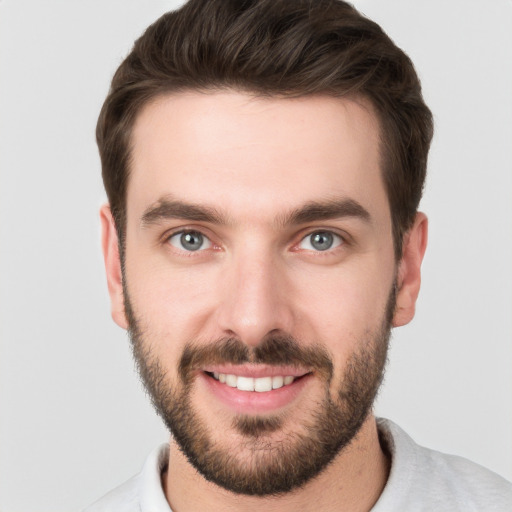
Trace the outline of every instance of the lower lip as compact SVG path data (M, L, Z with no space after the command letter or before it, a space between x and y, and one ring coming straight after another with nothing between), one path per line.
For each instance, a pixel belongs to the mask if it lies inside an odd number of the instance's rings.
M292 403L310 379L312 375L306 375L294 381L290 384L277 389L266 392L246 391L242 391L224 384L204 373L200 373L200 377L207 387L210 392L221 402L237 413L244 414L274 412Z

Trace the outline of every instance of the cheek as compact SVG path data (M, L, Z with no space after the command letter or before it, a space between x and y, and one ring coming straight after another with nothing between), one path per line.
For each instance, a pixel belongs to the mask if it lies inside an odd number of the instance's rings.
M355 322L359 319L371 318L376 316L381 307L385 304L392 282L391 276L385 276L382 272L365 265L362 269L354 266L319 272L311 275L309 279L302 279L302 283L297 287L303 303L307 304L307 309L314 312L316 316L330 318L337 324L341 321Z
M299 318L303 319L299 332L295 334L301 339L301 332L306 333L309 339L318 340L325 345L337 361L346 361L351 354L381 329L385 316L388 299L392 284L391 272L387 276L375 266L367 265L358 268L329 269L329 272L319 273L296 288L295 303L300 310Z
M130 297L134 310L139 318L155 336L162 338L165 345L183 340L184 342L197 338L208 312L208 304L212 304L212 292L216 287L214 283L216 278L213 271L197 267L192 270L190 268L170 266L167 261L148 264L149 258L139 257L131 257L130 263L126 265L126 275Z

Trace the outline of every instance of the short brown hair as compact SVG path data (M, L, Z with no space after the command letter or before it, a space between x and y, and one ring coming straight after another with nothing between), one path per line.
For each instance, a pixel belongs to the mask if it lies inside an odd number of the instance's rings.
M369 99L376 110L380 123L382 150L382 169L392 217L395 254L400 258L403 235L412 225L421 197L426 174L427 156L433 132L432 114L422 99L420 83L411 61L391 40L377 24L363 16L351 4L338 0L189 0L182 8L165 14L145 30L116 72L99 117L96 134L101 158L104 183L122 246L126 227L126 193L130 167L130 135L137 115L147 102L159 95L186 90L230 89L248 91L264 96L294 97L321 94L336 96L358 95Z

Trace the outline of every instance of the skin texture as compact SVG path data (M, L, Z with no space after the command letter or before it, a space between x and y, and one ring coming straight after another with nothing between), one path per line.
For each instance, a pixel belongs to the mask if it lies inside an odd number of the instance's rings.
M156 99L142 110L134 127L132 165L127 196L127 229L124 291L116 234L108 206L102 208L103 244L113 318L123 329L130 326L124 307L127 292L146 359L156 361L168 389L183 390L179 367L186 346L207 347L220 339L235 338L253 352L270 336L290 336L305 350L319 345L333 364L330 379L313 370L294 397L271 412L253 414L258 417L280 416L280 428L264 435L266 447L278 446L308 425L326 395L336 397L355 356L387 342L382 330L411 321L420 284L420 266L427 242L427 218L421 213L406 236L401 262L395 262L389 207L381 175L378 122L368 102L319 96L293 99L259 98L233 91L205 93L181 93ZM257 510L263 505L271 510L340 510L370 510L385 485L389 464L379 445L374 416L367 414L358 432L321 473L291 493L263 497L234 494L205 479L192 465L171 438L171 465L162 482L173 510ZM238 412L211 391L202 371L191 374L189 403L216 445L247 467L254 459L255 447L234 424ZM206 240L199 251L185 251L178 236L184 229L202 233ZM311 233L320 231L336 234L332 248L320 252L311 245ZM331 217L303 213L312 202L331 212ZM396 305L390 319L385 311L396 284ZM209 215L191 214L182 204L203 208Z

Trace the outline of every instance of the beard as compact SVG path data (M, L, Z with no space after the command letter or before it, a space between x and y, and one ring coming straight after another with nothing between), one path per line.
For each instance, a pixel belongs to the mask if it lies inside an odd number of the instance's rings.
M173 384L166 369L151 349L151 340L134 312L125 286L125 308L134 357L142 380L156 410L163 420L181 451L196 470L207 480L237 494L260 496L277 496L301 487L324 470L342 450L350 444L370 413L384 375L396 294L394 286L391 292L378 329L367 333L364 339L358 340L358 348L347 360L342 378L334 393L330 391L333 378L333 361L325 347L319 344L305 346L290 336L281 333L267 337L256 347L249 347L237 338L225 338L201 345L190 343L185 346L179 361L178 369L179 385ZM282 414L256 416L239 414L233 417L231 427L235 436L223 443L215 439L215 433L194 407L192 397L196 372L209 365L225 363L238 364L250 363L293 366L310 369L323 384L323 398L308 410L308 420L297 426L297 421ZM287 421L293 425L293 429L286 429ZM271 436L282 434L277 439Z

